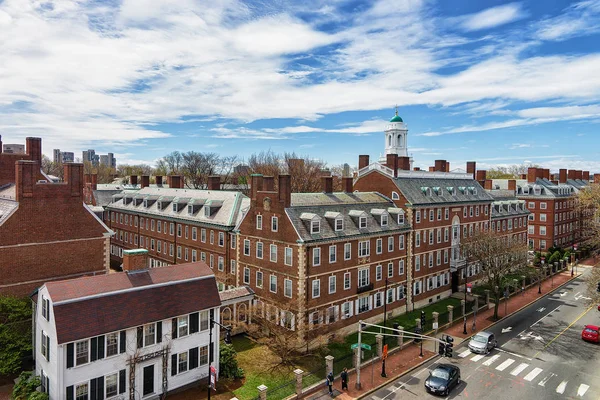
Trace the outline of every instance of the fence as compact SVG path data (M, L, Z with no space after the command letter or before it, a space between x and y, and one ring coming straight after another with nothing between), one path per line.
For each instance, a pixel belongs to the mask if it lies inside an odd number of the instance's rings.
M296 393L296 379L288 381L276 387L267 389L267 398L271 400L281 400L286 398Z

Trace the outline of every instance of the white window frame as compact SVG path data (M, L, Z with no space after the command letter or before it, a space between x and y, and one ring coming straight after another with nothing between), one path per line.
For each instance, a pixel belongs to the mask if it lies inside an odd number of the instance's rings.
M293 291L292 280L286 278L285 280L284 278L284 297L292 298L293 294Z
M337 258L337 246L335 245L330 245L329 248L329 263L335 263Z
M321 265L321 248L319 247L314 247L312 251L312 264L313 266L317 266Z
M334 274L333 276L329 276L329 280L328 291L329 294L334 294L336 291L336 277Z
M271 228L272 232L278 232L278 217L274 216L272 216L271 219Z
M351 274L350 272L346 272L345 274L344 272L344 290L348 290L351 289Z
M260 215L256 215L256 229L258 230L262 230L262 215L258 214Z
M269 279L270 277L270 284L269 291L273 293L277 293L277 276L273 274L270 274Z
M270 247L270 261L273 262L277 262L277 245L273 244L271 244Z
M319 298L320 296L320 279L314 279L312 282L312 291L311 289L312 298Z
M293 249L290 247L285 247L284 252L284 264L288 266L292 266L293 264Z
M351 258L351 243L345 243L344 246L344 260L350 260Z

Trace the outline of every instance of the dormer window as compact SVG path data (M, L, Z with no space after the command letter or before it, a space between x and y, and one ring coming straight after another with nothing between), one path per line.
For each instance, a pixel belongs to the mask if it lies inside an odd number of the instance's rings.
M335 231L342 231L344 227L343 220L344 219L340 217L335 219Z
M210 205L209 207L208 205L204 207L204 216L206 217L210 217L211 215L211 210Z
M381 217L381 224L382 228L384 226L388 226L388 218L387 214L382 214Z
M146 199L144 199L143 204L145 208L148 208L149 206L149 201Z
M457 195L456 194L456 188L454 187L446 187L446 189L449 193L450 194L453 196Z
M187 207L188 216L189 215L193 215L194 213L194 208L193 204L189 204ZM176 204L173 204L174 212L176 208L177 207Z
M312 220L311 223L311 234L316 234L320 233L320 221L318 220Z
M400 226L401 225L405 223L405 218L404 213L399 213L397 217L397 222Z
M363 216L359 218L359 228L364 229L362 228L367 228L367 218Z

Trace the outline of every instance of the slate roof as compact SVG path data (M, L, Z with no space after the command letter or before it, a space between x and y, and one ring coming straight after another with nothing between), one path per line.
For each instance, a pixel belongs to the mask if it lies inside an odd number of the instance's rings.
M94 190L93 193L94 198L97 206L105 207L109 204L110 204L112 200L112 196L116 194L122 193L124 191L121 189L108 190L104 189L106 190Z
M241 209L249 206L251 200L240 192L219 190L215 191L190 189L175 189L160 187L147 187L136 192L127 191L113 197L113 202L106 207L109 210L121 211L145 215L152 215L161 218L183 220L199 223L224 226L233 228L237 224ZM183 198L187 199L195 205L199 205L193 215L189 215L185 205L178 211L173 211L172 202ZM152 204L147 208L143 206L143 201L136 205L134 201L124 204L122 195L143 199L153 200ZM216 204L221 204L208 218L204 214L204 208ZM170 202L162 209L158 208L158 200Z
M402 225L398 225L396 214L391 214L388 218L388 226L381 226L378 219L379 215L377 210L382 209L396 211L400 211L390 199L376 192L364 192L346 193L292 193L292 205L285 210L288 217L298 234L300 240L304 242L330 240L352 236L366 235L411 229L407 221ZM300 217L304 214L304 216L314 214L320 221L320 233L310 234L310 220L304 220ZM341 213L344 223L343 230L335 232L335 219L325 217L325 215L333 212ZM367 228L358 228L358 219L350 215L352 211L365 212L367 219Z
M235 288L219 292L220 299L222 303L239 298L247 296L252 296L256 293L248 286L241 286Z
M45 284L53 304L53 309L56 325L58 343L61 344L134 327L221 305L215 278L210 268L203 261L138 271L86 277L61 281L49 282Z
M586 181L578 180L567 180L567 183L562 183L556 184L544 178L537 178L535 183L526 183L517 187L517 196L522 197L529 197L553 199L554 198L563 198L568 197L576 193L587 185Z

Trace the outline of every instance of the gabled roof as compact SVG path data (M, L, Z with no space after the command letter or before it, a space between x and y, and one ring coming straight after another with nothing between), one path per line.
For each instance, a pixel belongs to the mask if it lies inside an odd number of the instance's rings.
M468 178L461 174L442 173L432 174L430 178L426 173L416 174L392 178L397 187L410 204L414 206L458 203L491 202L493 199L481 186L475 179Z
M139 271L118 273L51 282L45 284L52 302L56 326L58 343L61 344L134 327L144 324L219 306L220 300L215 279L211 269L203 261L194 263L181 264Z
M569 180L565 183L556 184L544 178L537 178L534 183L526 183L517 187L517 196L522 197L547 198L549 199L558 198L564 198L569 197L576 193L587 185L583 180Z

